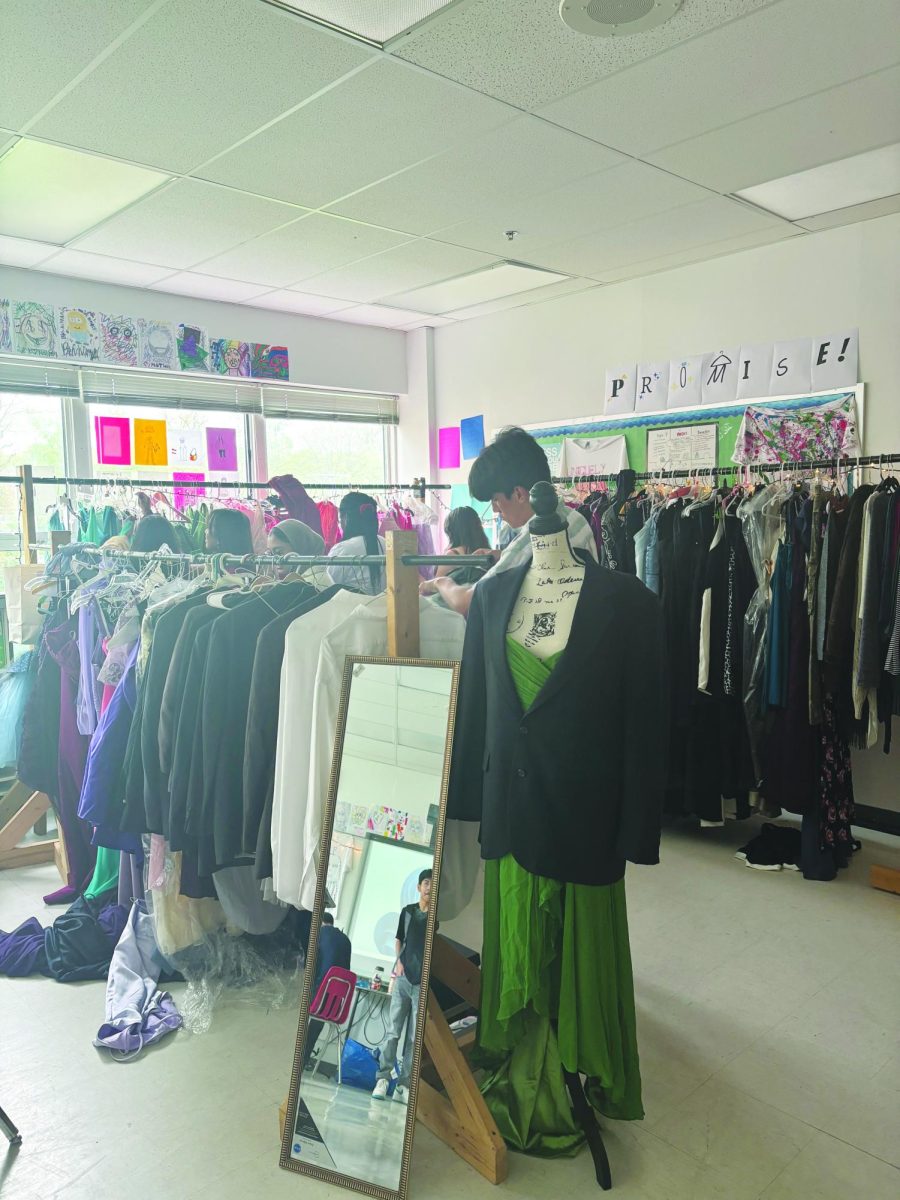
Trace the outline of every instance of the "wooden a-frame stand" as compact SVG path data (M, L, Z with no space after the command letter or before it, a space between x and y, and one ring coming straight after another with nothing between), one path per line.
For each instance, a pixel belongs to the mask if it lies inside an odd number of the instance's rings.
M492 1183L502 1183L507 1175L507 1149L469 1067L461 1048L473 1044L471 1033L457 1042L433 992L429 993L424 1038L425 1057L418 1085L416 1117L436 1136ZM403 566L401 555L418 553L417 536L411 531L387 532L386 564L388 609L388 656L412 658L420 657L418 573L416 568ZM431 974L475 1008L480 1004L480 971L438 934L433 946ZM287 1100L280 1109L282 1129L287 1109Z

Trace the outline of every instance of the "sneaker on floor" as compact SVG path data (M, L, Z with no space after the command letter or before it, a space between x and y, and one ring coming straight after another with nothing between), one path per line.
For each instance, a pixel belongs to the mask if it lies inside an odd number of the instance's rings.
M398 1084L395 1090L393 1098L396 1101L407 1106L409 1100L408 1089L407 1087Z
M388 1099L389 1080L385 1078L383 1079L378 1079L372 1093L372 1098L378 1100L384 1100Z
M747 858L747 853L750 843L749 843L737 850L734 855L735 858L746 862Z

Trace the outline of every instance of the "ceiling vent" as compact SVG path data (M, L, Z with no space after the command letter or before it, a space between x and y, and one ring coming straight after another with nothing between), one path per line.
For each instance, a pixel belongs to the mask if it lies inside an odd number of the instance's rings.
M649 30L670 20L681 7L683 0L560 0L560 15L563 22L577 33L607 37L625 36Z

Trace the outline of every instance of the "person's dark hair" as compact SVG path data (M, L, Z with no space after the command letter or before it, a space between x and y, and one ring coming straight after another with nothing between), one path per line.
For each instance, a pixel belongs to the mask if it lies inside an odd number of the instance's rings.
M334 926L334 918L331 913L327 911L323 913L322 920L322 924Z
M339 505L339 520L343 541L356 537L363 537L366 553L370 555L381 555L381 547L378 540L378 517L377 504L371 496L357 491L351 491L344 496ZM378 590L379 568L369 565L369 571L373 592Z
M253 555L253 545L250 521L244 513L234 509L221 508L212 511L207 527L207 548L213 552L237 555Z
M432 879L432 869L426 869L419 873L418 884L420 885L427 879Z
M164 545L168 545L173 551L177 549L177 544L175 531L172 525L164 516L154 514L142 517L136 524L131 545L131 549L136 552L152 552L157 551Z
M471 506L461 506L450 511L445 521L444 530L452 549L461 548L471 553L479 549L490 549L490 544L478 514Z
M500 493L508 497L516 487L523 487L527 492L539 480L551 481L551 473L545 452L535 439L520 427L507 427L499 432L492 443L482 449L470 469L468 485L472 496L481 501L491 500L494 495Z

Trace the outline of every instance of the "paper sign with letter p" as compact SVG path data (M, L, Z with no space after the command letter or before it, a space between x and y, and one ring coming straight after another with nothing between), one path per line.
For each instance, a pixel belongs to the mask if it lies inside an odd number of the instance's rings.
M635 407L636 364L632 363L617 370L607 370L606 374L605 395L605 415L614 415L633 412Z
M669 361L639 364L637 369L635 411L643 413L665 409L667 405L667 399L669 376Z
M784 342L776 342L774 346L772 367L769 388L769 395L795 395L809 392L811 388L811 373L810 366L812 339L808 337Z
M822 391L832 388L854 387L858 381L858 329L846 329L841 333L813 338L811 364L811 386L813 391Z

